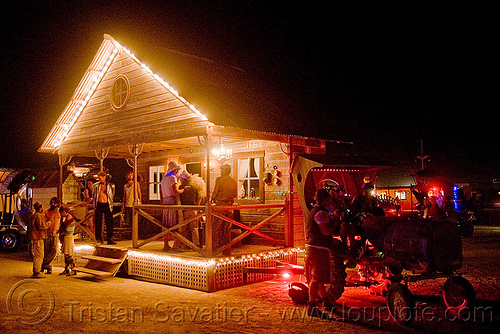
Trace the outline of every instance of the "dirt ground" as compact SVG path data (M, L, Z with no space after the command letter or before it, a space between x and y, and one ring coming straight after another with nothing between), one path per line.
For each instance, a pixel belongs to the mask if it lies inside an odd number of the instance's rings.
M417 317L410 326L400 325L391 320L385 302L385 298L372 295L363 287L347 288L343 295L338 301L339 305L331 322L305 316L305 307L294 305L287 293L287 287L290 282L280 278L211 293L203 292L121 277L116 277L105 280L94 280L90 276L81 274L71 277L57 275L63 268L56 267L53 274L40 279L29 279L32 265L26 251L0 254L0 333L39 333L104 332L139 333L154 332L177 333L191 332L196 333L261 333L313 333L321 331L337 331L341 333L426 333L431 332L454 333L497 333L500 316L500 227L487 227L477 227L473 237L464 240L464 265L461 272L472 284L476 292L478 301L476 311L463 320L447 312L441 297L441 290L446 278L410 283L409 287L417 301ZM291 280L301 280L300 276Z

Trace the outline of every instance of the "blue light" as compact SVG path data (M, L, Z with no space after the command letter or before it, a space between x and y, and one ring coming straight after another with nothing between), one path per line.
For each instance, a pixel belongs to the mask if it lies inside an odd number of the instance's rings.
M453 198L455 211L459 212L458 211L459 207L458 198L458 193L459 187L455 185L453 188Z

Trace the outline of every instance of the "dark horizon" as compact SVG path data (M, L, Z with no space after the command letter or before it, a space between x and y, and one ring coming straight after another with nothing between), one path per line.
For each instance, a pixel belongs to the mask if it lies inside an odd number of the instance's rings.
M219 1L214 3L182 1L152 1L117 7L113 2L92 7L85 4L2 4L2 79L5 88L2 92L0 167L32 168L58 166L57 156L36 152L68 102L106 32L128 47L137 40L155 50L163 48L205 59L243 71L252 79L273 88L268 97L280 103L280 115L269 115L270 124L280 132L326 139L353 141L352 152L379 157L398 166L398 170L418 169L421 139L424 145L424 153L431 156L425 166L438 171L457 181L489 181L500 177L500 147L496 132L498 101L494 96L498 89L498 68L493 43L496 39L495 19L491 8L475 6L471 3L449 6L433 2L378 3L360 2L324 6L316 4ZM151 53L146 49L131 50L147 64Z

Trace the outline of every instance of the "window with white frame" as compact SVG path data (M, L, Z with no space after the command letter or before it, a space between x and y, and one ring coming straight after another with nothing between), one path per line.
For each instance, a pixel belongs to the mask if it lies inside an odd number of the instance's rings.
M160 195L160 183L165 173L164 172L164 166L150 166L149 171L149 200L161 200Z
M399 198L401 200L406 200L406 191L396 191L395 193L395 197Z
M237 166L238 196L239 199L257 200L263 200L263 193L262 177L264 158L262 157L243 157L235 160L237 161Z

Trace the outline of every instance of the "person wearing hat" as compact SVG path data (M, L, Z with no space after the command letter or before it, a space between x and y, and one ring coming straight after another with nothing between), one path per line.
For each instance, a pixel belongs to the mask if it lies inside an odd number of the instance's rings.
M180 184L177 177L181 168L181 166L175 161L170 161L167 166L166 174L160 182L160 193L162 205L180 205L180 195L184 190L180 189ZM168 209L163 209L162 216L163 222L168 229L178 224L180 216L178 210ZM175 238L170 234L166 234L163 238L164 244L163 251L169 251L179 247L179 243L177 239L175 239L173 247L169 246L169 241Z
M105 219L107 238L107 244L117 244L113 239L113 202L115 191L115 185L108 181L110 181L111 176L103 171L98 172L98 182L94 185L92 194L95 213L95 234L97 241L102 243L103 239L102 234L102 224L103 214Z
M377 210L378 204L377 198L374 194L375 187L373 183L369 182L363 184L363 193L359 195L354 199L352 204L355 214L364 213L368 213L374 215L380 215Z
M212 194L212 201L218 206L226 206L233 205L234 201L237 196L237 184L235 180L230 177L231 169L230 164L224 164L220 166L221 176L216 178L214 190ZM213 221L213 244L215 250L229 243L230 239L230 223L224 220L215 218ZM233 212L229 210L219 211L219 213L229 218L233 218ZM230 254L230 250L228 249L224 251L225 256Z

